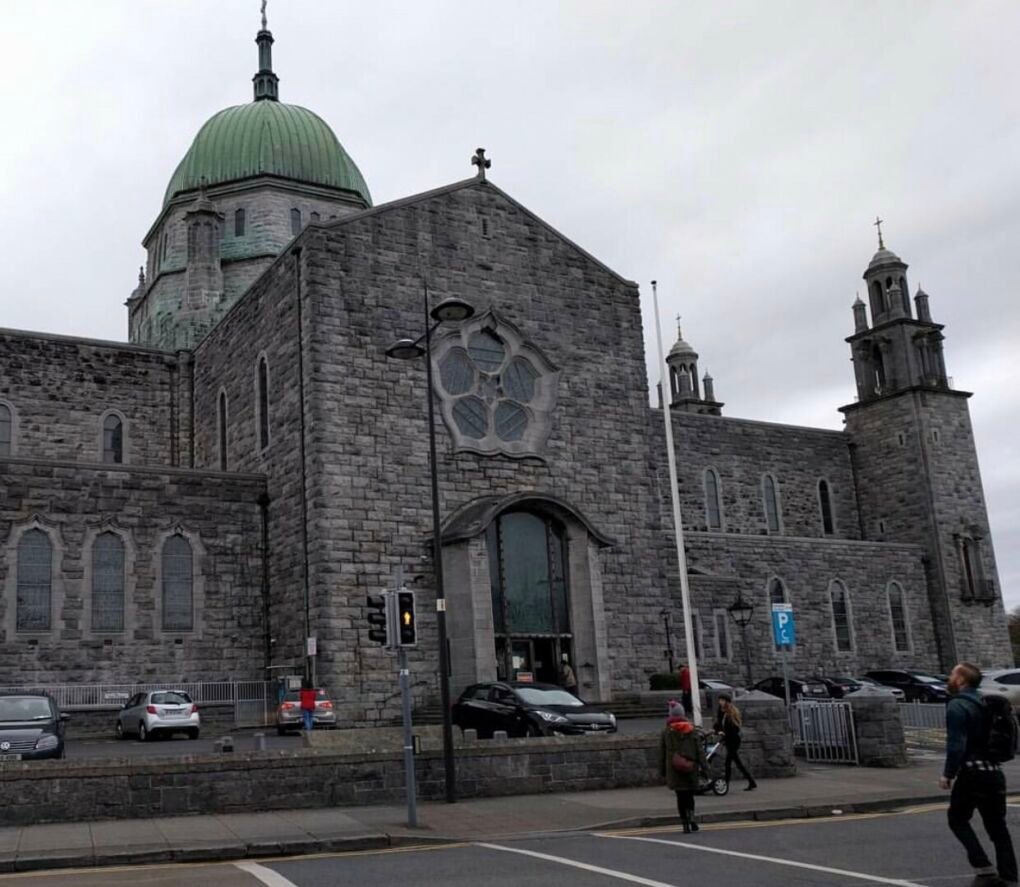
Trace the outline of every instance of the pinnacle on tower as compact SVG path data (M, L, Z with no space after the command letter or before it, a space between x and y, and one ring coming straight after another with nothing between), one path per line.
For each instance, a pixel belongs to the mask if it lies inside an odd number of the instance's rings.
M279 91L278 87L279 79L272 69L271 47L274 41L273 37L267 26L266 8L267 0L262 0L261 11L261 30L257 33L256 40L259 50L259 70L253 78L254 88L254 101L279 101Z

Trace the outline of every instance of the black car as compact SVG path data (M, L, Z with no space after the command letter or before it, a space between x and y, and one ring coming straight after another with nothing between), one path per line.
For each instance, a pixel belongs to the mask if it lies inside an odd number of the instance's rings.
M616 717L594 705L587 704L572 694L553 684L508 681L504 682L476 684L468 687L453 708L453 722L463 730L474 729L480 738L491 738L495 731L505 731L510 736L546 736L560 734L574 735L617 732Z
M925 703L939 703L948 701L949 695L946 684L935 677L922 672L909 670L877 670L867 672L866 676L886 686L902 690L906 701L917 701Z
M831 699L829 691L825 684L817 679L789 678L789 697L791 701L802 698L807 699ZM783 678L780 676L767 678L758 682L752 689L772 695L785 700L786 696Z
M64 757L64 724L70 716L62 714L54 701L47 695L9 692L0 694L0 762L57 758Z

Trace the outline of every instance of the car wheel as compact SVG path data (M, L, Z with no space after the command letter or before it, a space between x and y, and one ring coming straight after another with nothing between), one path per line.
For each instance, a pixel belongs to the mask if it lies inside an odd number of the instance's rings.
M935 702L934 694L929 691L925 690L919 694L919 701L926 704L930 704Z
M188 731L188 736L189 740L196 740L199 738L200 732L198 728L193 728Z
M277 724L276 731L278 736L285 736L288 732L281 726Z
M118 740L123 740L126 738L123 727L122 723L118 720L115 727L115 735Z
M543 735L540 729L536 725L528 723L525 733L525 737L540 737Z
M143 742L150 740L150 734L145 725L144 722L140 722L138 729L138 741Z
M723 796L729 793L729 783L724 777L718 777L713 779L711 785L711 789L714 794L718 796Z

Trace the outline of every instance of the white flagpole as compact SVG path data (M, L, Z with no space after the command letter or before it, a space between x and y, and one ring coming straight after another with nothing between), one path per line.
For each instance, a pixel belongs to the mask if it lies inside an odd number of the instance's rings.
M687 662L690 674L693 710L692 719L696 726L702 726L699 682L694 640L693 621L691 615L687 564L683 536L683 530L679 496L675 449L672 431L670 407L671 388L663 348L657 294L657 281L651 281L659 358L663 412L665 427L675 539L678 560Z

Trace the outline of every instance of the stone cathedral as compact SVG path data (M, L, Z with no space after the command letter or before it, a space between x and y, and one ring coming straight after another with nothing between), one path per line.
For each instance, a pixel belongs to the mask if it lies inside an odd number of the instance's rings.
M848 673L899 665L940 672L962 657L992 668L1012 661L967 400L949 380L936 302L908 285L908 265L882 243L864 270L868 301L853 304L850 348L858 391L840 432L727 417L695 350L678 335L657 409L651 405L637 285L600 262L491 182L481 150L469 178L379 206L328 123L307 108L282 102L271 58L273 36L262 24L253 99L210 116L177 167L143 242L148 260L127 303L127 343L0 329L0 684L250 680L308 669L333 695L348 722L368 722L395 715L393 655L368 639L366 596L393 587L399 575L417 591L420 644L410 655L420 703L435 701L438 685L427 397L434 400L452 689L525 671L552 680L559 657L569 655L585 697L604 700L647 688L650 674L666 669L664 617L681 618L661 397L670 399L697 645L703 674L743 683L746 655L756 680L779 669L770 629L770 604L791 602L799 625L792 671ZM439 324L432 338L433 390L427 390L425 364L386 356L394 340L423 334L425 286L434 302L455 296L475 309L467 320ZM740 633L727 610L739 596L753 605L752 623Z

